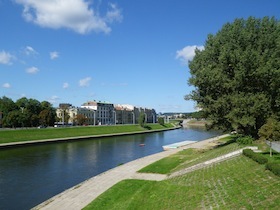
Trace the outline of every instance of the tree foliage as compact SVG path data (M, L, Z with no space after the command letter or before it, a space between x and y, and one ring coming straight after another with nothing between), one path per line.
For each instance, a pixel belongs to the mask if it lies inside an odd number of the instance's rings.
M20 98L15 103L12 99L5 97L0 98L0 110L3 114L3 127L32 127L40 125L46 126L50 125L50 126L54 124L56 115L55 110L50 103L46 101L40 102L34 99L28 99L25 97Z
M267 118L272 115L280 116L280 24L276 19L267 17L260 19L251 17L246 20L242 19L237 19L232 23L227 23L214 35L209 35L206 41L204 50L196 50L196 54L193 60L189 64L191 76L188 84L195 85L195 90L184 98L195 100L202 109L207 118L212 121L212 126L226 130L236 130L247 135L256 135L259 128L265 123Z
M267 121L267 123L265 124L260 128L258 134L259 132L260 139L266 140L269 141L280 141L280 122L273 118L269 118Z
M145 120L146 117L144 112L141 112L139 116L139 120L138 118L139 124L142 128L143 127L145 126L146 118Z
M164 118L163 117L159 117L158 119L158 123L163 126L164 126L165 122L164 124Z
M87 122L87 118L82 114L77 114L76 118L75 119L75 120L78 126L79 125L83 125Z

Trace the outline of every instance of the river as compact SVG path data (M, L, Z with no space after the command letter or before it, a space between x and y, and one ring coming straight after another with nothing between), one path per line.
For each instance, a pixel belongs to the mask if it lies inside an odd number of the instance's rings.
M162 151L162 146L168 144L174 143L187 140L194 140L199 141L219 135L217 131L208 131L198 128L182 128L175 130L144 134L102 138L60 143L30 146L15 148L4 149L0 150L0 209L10 210L15 209L29 209L57 194L85 180L119 165L136 159Z

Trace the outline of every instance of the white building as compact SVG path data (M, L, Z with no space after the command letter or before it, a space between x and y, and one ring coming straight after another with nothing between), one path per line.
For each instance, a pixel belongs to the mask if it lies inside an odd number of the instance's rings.
M116 124L135 124L135 115L133 111L134 111L134 106L130 105L124 105L116 104L115 106L114 104L115 114Z
M140 123L138 122L140 114L143 113L145 114L145 122L148 123L155 123L157 122L157 118L156 111L154 109L139 107L134 107L134 111L136 123Z
M157 117L156 113L154 109L145 108L141 107L134 107L136 106L126 104L122 105L118 104L114 105L110 103L106 102L96 101L89 101L85 103L80 107L75 107L70 104L64 103L66 104L60 104L56 111L57 116L60 120L60 124L70 124L74 125L78 124L79 118L84 117L84 124L93 125L102 125L125 124L138 124L140 115L142 112L145 116L145 123L157 123Z
M69 124L73 125L77 124L78 119L79 115L83 116L85 121L84 124L91 125L95 125L95 115L94 111L86 108L75 107L70 104L61 104L60 103L59 108L56 109L56 114L62 124Z
M106 125L115 124L114 109L114 105L110 103L106 102L96 101L88 101L81 106L81 108L85 108L91 110L95 112L95 116L96 124L101 125Z

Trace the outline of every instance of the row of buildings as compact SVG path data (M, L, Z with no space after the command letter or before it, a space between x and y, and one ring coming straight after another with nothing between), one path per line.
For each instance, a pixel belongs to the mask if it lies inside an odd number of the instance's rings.
M155 110L153 109L138 107L131 105L126 105L114 104L106 102L96 101L89 101L85 103L80 107L76 107L69 104L60 104L56 111L57 116L61 121L56 123L61 124L76 124L78 116L84 116L85 120L84 124L91 125L101 125L124 124L138 124L140 115L142 113L144 114L146 123L157 123L157 116Z

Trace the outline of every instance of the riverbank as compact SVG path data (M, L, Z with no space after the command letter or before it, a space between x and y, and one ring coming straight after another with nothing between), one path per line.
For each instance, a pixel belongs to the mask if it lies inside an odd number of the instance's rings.
M209 122L205 120L188 119L187 119L183 121L183 126L195 126L202 127L206 127L206 126Z
M0 131L1 134L0 139L0 149L12 147L16 147L32 145L53 143L58 142L65 142L76 141L86 139L99 138L117 136L133 135L136 134L158 132L176 129L180 128L180 126L176 126L172 124L167 124L164 126L157 124L149 124L144 128L138 125L128 125L106 126L78 127L59 128L39 129L12 130L4 130Z
M114 185L119 182L125 179L130 179L137 178L137 171L146 166L156 161L168 156L176 153L185 149L192 148L204 148L216 141L227 136L228 135L221 135L223 136L216 137L201 141L176 149L162 152L142 158L135 160L112 169L99 175L93 177L59 194L37 206L33 209L71 209L75 210L77 209L81 209L87 205L101 194ZM154 178L157 179L157 177Z

